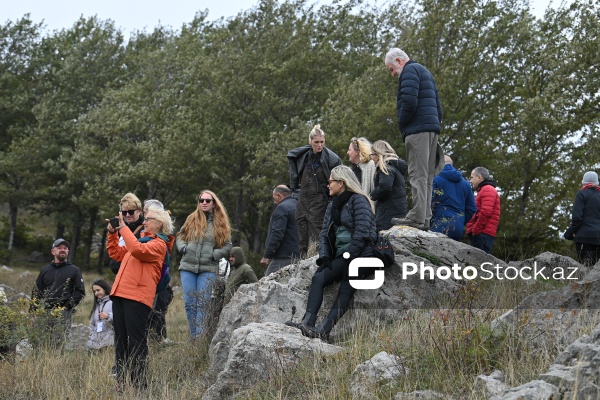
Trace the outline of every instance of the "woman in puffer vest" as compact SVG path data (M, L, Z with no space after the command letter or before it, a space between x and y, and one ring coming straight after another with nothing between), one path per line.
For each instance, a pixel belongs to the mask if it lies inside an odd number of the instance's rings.
M214 192L204 189L199 195L197 209L188 216L180 231L177 235L176 245L182 256L179 267L184 295L184 303L190 334L193 340L202 334L204 316L208 310L211 299L212 288L217 276L219 261L223 257L228 258L232 246L231 239L231 229L228 215L223 205Z

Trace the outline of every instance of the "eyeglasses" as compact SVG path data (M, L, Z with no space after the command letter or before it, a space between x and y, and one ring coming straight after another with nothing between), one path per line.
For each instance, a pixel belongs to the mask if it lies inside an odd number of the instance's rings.
M339 180L334 180L330 179L329 181L328 179L328 186L331 185L332 182L339 182Z
M133 214L138 210L121 210L122 215L124 216L128 214L131 216L135 215Z
M205 199L201 198L197 201L200 203L210 203L214 200L210 199Z
M156 220L156 218L150 217L144 217L143 221L146 222L148 222L150 220Z

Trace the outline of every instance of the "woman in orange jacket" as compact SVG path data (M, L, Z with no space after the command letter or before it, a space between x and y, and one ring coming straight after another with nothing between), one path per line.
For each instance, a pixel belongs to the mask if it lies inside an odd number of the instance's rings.
M171 252L173 241L172 233L173 225L168 212L155 208L150 208L143 221L144 230L138 240L124 222L123 215L119 214L119 227L113 228L109 223L107 228L109 232L107 248L110 257L121 264L110 294L113 305L113 322L115 334L115 345L117 376L117 389L122 390L127 374L133 385L139 388L146 388L146 370L148 350L147 341L147 325L167 251ZM125 246L119 244L118 231L121 235Z

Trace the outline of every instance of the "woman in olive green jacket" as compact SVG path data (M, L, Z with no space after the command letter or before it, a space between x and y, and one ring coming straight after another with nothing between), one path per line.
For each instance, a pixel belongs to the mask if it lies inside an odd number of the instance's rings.
M212 286L217 276L219 260L224 257L228 257L232 247L231 238L231 228L227 213L223 205L214 192L207 190L202 190L198 200L198 205L195 211L189 215L177 236L176 244L179 251L183 255L179 267L180 274L184 295L184 302L191 338L198 338L201 334L204 313L208 306L211 298Z

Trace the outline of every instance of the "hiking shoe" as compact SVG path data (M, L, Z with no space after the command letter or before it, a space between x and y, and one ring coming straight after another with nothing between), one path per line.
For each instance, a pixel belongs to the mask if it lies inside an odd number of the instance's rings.
M417 222L411 219L405 218L392 218L391 221L394 225L401 225L405 226L412 227L422 230L425 230L425 225Z

